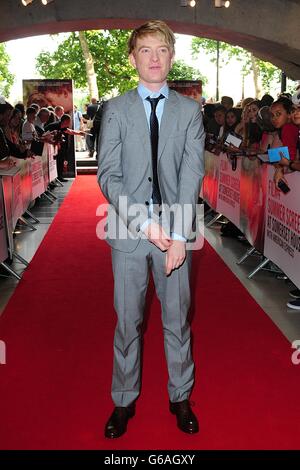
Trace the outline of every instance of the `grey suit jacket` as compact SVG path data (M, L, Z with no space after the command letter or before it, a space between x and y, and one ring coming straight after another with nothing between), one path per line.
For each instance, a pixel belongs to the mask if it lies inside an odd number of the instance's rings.
M152 193L152 161L150 132L143 103L136 89L106 102L103 118L98 152L99 158L98 181L102 191L110 204L108 212L108 242L113 248L127 252L135 250L141 238L142 233L139 228L148 218L148 206ZM170 89L169 97L165 103L159 134L158 157L158 175L163 204L173 208L169 217L169 232L174 232L188 239L191 230L204 171L204 132L200 107L197 102ZM189 216L182 218L182 209L186 207Z

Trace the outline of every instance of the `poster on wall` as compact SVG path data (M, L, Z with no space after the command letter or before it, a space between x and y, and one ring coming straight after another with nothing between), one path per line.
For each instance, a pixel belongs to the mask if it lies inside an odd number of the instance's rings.
M172 81L168 81L168 84L169 88L174 90L179 93L189 97L197 101L201 106L202 104L202 81L200 80L176 80Z
M73 84L72 80L48 79L43 80L41 79L33 79L31 80L23 80L23 101L26 107L30 106L32 103L36 103L41 107L46 107L50 106L54 108L57 106L62 106L65 113L70 115L73 121ZM74 140L70 135L68 141L68 161L66 177L75 177L76 171L75 159Z

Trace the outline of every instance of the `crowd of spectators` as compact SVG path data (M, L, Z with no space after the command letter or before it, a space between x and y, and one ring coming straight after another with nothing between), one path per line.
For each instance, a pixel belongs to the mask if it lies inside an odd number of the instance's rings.
M245 99L234 108L233 101L230 97L222 97L221 102L214 104L205 104L204 109L204 124L206 132L206 148L217 153L223 151L232 155L241 155L254 156L258 154L266 153L268 149L280 147L287 147L289 152L290 160L294 164L284 161L275 166L276 170L283 172L288 163L295 170L299 169L296 162L299 158L299 99L296 94L293 98L289 93L283 93L274 101L273 97L267 94L263 96L261 100L250 98ZM233 141L240 145L231 144L232 139L227 140L229 135L237 138Z
M285 176L288 172L300 171L300 161L299 157L300 145L300 84L294 95L283 93L275 99L267 93L260 99L246 98L234 108L233 101L230 97L222 97L221 102L214 104L205 104L204 109L204 124L206 131L206 149L218 155L222 152L227 153L229 159L233 161L239 156L253 159L262 154L268 155L268 150L287 146L289 159L282 155L280 160L274 164L274 181L277 188L282 188L282 183L286 184L285 191L289 190L287 180ZM295 299L288 302L287 307L300 311L300 289L294 289L289 294ZM230 222L221 229L222 234L243 238L241 232Z
M0 169L8 169L16 163L9 157L14 157L18 159L34 158L34 155L42 155L44 143L46 142L51 143L57 146L57 153L56 158L58 179L61 183L66 181L63 174L64 166L68 159L68 140L70 135L85 135L82 131L72 130L72 119L70 115L65 113L63 106L50 107L41 107L36 103L32 103L26 110L23 104L19 103L14 107L2 97L0 97Z

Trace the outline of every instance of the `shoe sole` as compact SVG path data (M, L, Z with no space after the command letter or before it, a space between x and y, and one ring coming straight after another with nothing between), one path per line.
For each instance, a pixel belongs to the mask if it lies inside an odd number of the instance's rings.
M287 303L287 307L294 310L300 310L300 305L296 306L290 303Z
M289 292L289 296L295 299L300 299L300 295L295 295L291 293L293 292Z

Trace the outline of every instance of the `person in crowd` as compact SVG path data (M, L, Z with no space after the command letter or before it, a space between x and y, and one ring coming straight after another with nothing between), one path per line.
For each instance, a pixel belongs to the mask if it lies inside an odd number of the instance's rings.
M272 123L272 117L271 112L269 106L264 106L259 109L257 117L257 123L262 130L262 134L259 151L261 153L266 153L268 149L282 146L282 143L279 137L278 133L276 129Z
M59 149L56 157L57 167L58 180L61 182L65 182L69 180L64 178L63 173L64 169L64 165L68 163L69 140L70 136L83 135L83 133L79 131L72 130L71 128L72 122L70 114L64 114L59 121L56 121L46 126L45 127L45 131L54 134L54 140L58 145Z
M12 114L13 108L10 104L11 103L6 102L4 98L0 96L0 160L6 159L6 158L10 156L10 150L7 143L4 130L7 126L9 121Z
M241 103L241 106L243 110L247 107L246 106L252 102L256 100L255 99L250 97L246 97L248 98L244 98Z
M64 114L59 121L56 121L50 124L45 127L45 131L49 131L51 132L56 131L57 135L57 141L59 149L56 158L57 169L58 179L61 182L67 182L68 180L64 178L63 172L64 170L64 162L68 162L68 141L70 133L68 131L71 127L71 116L67 114Z
M246 126L249 122L249 117L248 113L249 109L248 105L249 103L244 106L242 101L242 108L241 106L242 111L241 118L240 122L238 123L235 129L235 133L243 137L243 139L246 134Z
M91 130L92 133L95 139L96 156L96 160L98 160L98 146L100 133L102 118L105 104L106 103L102 100L98 102L97 110L94 117L93 122L93 126Z
M56 114L55 116L55 112L50 109L52 107L48 107L49 113L49 117L47 123L45 124L45 128L48 125L53 123L57 121L58 120Z
M19 146L21 142L21 124L22 124L21 120L22 116L20 111L18 109L14 108L12 112L11 116L5 129L5 134L7 139L16 145Z
M232 108L228 110L227 111L225 115L225 122L224 126L220 129L221 138L221 142L224 143L228 134L237 135L235 132L236 127L240 121L241 117L241 113L239 109L237 108Z
M113 237L106 239L112 247L112 258L115 287L115 306L118 318L114 342L114 363L112 387L112 396L115 407L105 427L105 437L117 438L126 432L128 420L134 416L136 400L140 392L141 353L140 349L142 320L150 268L152 270L158 296L161 301L165 348L169 374L168 388L171 413L176 415L179 430L192 434L198 431L198 421L190 406L189 398L194 381L194 368L190 344L190 329L187 319L190 302L189 272L192 252L185 249L192 225L204 170L203 152L204 142L204 133L200 104L168 88L166 79L173 62L175 38L173 33L166 24L160 21L151 21L132 31L129 41L129 58L139 77L139 87L105 103L99 146L99 161L98 180L102 191L111 206L111 216L115 210L120 229L125 231L126 239ZM175 202L179 206L174 214L172 226L164 229L161 224L166 204L171 207ZM119 205L121 196L126 197L129 210L137 203L140 213L139 223L134 220ZM191 208L191 217L187 218L183 228L178 216L185 203ZM108 233L114 220L108 218ZM158 157L158 140L161 154Z
M62 118L61 117L65 114L65 111L63 106L57 105L59 106L55 106L54 110L55 116L55 120L58 121Z
M86 139L87 147L88 145L89 157L93 158L95 150L96 135L94 127L94 119L99 106L99 102L96 98L92 98L90 103L87 107L87 112L86 110L87 118L87 123L89 132L91 135Z
M16 162L12 159L8 157L2 160L0 158L0 170L8 170L16 165ZM0 138L1 140L1 136Z
M213 135L217 138L218 138L220 134L220 130L225 123L225 119L226 109L224 106L220 105L216 105L214 110L213 119L210 120L207 125L207 133Z
M45 126L46 126L49 119L50 113L50 112L47 108L43 107L45 108L40 108L40 109L37 113L36 119L35 122L35 127L37 132L39 136L42 136L44 134L45 130Z
M260 106L261 108L266 106L269 107L271 106L274 101L274 99L271 95L267 94L264 94L260 101Z
M29 106L35 109L36 111L36 113L37 115L40 110L40 107L37 103L33 103Z
M34 125L36 117L36 112L35 108L31 107L28 107L26 111L26 119L22 127L22 140L31 145L32 141L37 139L38 135Z
M207 103L203 106L203 122L205 130L206 132L207 130L208 123L214 116L215 104L209 103L205 102Z
M278 100L282 98L284 99L288 99L290 101L292 100L292 96L291 93L287 92L283 92L278 95Z
M83 128L83 118L82 114L78 109L76 105L74 105L73 118L74 126L74 130L77 131L81 131ZM81 134L75 136L75 150L78 152L85 151L85 147L83 137Z
M7 102L4 98L0 97L0 160L3 160L10 156L18 158L26 158L30 156L30 152L26 148L22 148L21 146L16 144L8 139L5 132L10 121L13 113L14 109L11 104Z
M283 146L288 147L290 159L295 161L297 153L298 135L299 132L297 127L291 120L291 116L293 108L293 104L292 101L286 98L281 98L273 103L270 109L272 117L271 118L272 123L277 130L278 134Z
M232 98L228 96L222 96L221 99L221 105L225 107L227 111L228 110L230 109L233 108L234 103Z
M22 102L18 102L15 106L15 110L16 108L21 114L21 128L25 120L25 107L23 103Z
M262 135L262 129L258 126L257 122L257 118L258 112L260 108L260 100L254 100L248 104L247 107L248 122L246 122L245 129L244 137L243 146L251 151L258 151L260 147L260 143Z

